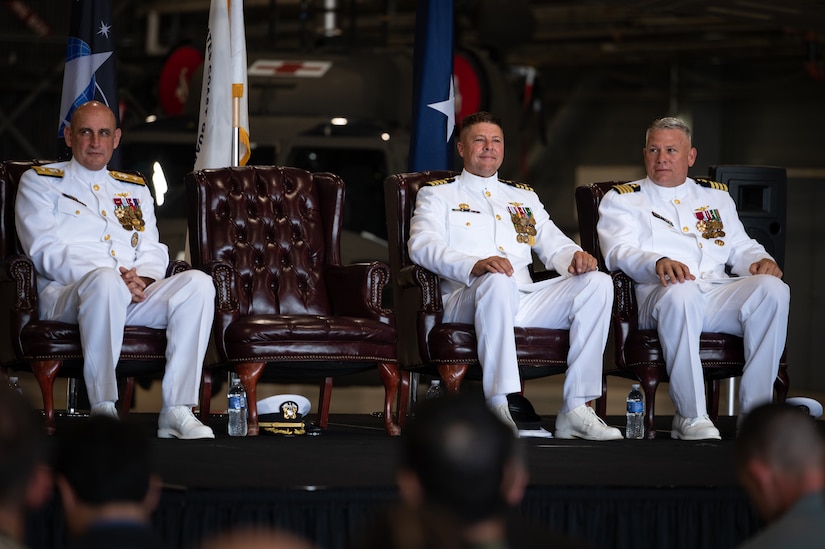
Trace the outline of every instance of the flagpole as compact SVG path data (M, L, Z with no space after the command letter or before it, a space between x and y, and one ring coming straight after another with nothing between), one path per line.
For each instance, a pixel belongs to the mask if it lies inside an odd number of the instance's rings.
M240 83L232 83L233 108L232 125L232 151L231 166L236 167L240 165L240 129L241 123L240 119L241 105L241 99L243 95L244 84Z

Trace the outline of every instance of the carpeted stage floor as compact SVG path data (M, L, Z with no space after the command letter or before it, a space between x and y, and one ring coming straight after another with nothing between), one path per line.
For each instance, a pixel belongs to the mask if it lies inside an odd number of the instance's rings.
M270 435L246 438L227 437L225 417L214 416L211 423L219 437L212 441L155 440L157 469L164 480L164 494L153 521L171 547L192 548L211 533L242 524L266 523L304 534L324 549L356 547L359 532L368 527L373 516L395 500L394 473L398 440L384 435L382 419L366 415L332 415L328 430L321 435L289 438ZM532 481L520 511L526 518L590 543L594 547L730 548L735 546L761 526L737 480L733 466L734 418L720 418L723 441L683 442L669 439L670 416L658 418L659 437L655 440L594 442L525 439ZM29 544L34 549L64 547L64 528L58 504L54 501L32 518ZM156 414L132 414L153 438L156 426ZM607 422L622 427L624 418L614 417ZM77 418L60 418L61 422L84 420ZM547 426L552 428L554 418L547 417Z

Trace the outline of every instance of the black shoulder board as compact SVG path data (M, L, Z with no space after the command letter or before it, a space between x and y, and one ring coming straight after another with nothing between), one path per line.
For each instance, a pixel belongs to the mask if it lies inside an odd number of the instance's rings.
M695 178L695 181L700 185L704 187L723 191L728 192L728 187L726 184L718 182L705 178Z
M638 192L642 189L639 184L631 183L626 183L624 184L617 184L612 187L612 189L620 194L626 194L631 193Z
M60 178L64 177L64 171L60 169L43 166L33 166L32 168L38 175L42 176L46 176Z
M529 191L534 192L534 188L529 185L509 180L499 179L500 182L516 188Z
M450 177L452 178L447 178L430 181L426 183L425 182L425 186L434 186L446 184L451 183L455 181L455 177Z
M139 176L127 173L115 171L110 171L109 174L110 176L119 181L145 186L145 183L143 178Z

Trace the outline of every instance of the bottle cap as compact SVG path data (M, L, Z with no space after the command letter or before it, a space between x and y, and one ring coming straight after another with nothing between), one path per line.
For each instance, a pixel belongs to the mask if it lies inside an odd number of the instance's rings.
M440 379L434 379L431 381L431 385L436 385L434 386L440 385Z
M635 383L633 384L632 385L632 389L638 389L640 388L640 384L639 383Z

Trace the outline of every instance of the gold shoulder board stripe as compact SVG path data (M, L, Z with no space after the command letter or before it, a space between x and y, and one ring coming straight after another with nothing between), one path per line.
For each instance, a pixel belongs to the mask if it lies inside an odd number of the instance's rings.
M53 168L42 166L33 166L33 170L39 175L44 176L57 177L61 178L64 177L64 171L60 169Z
M728 192L728 185L708 179L704 178L696 178L695 181L700 185L704 187L722 191Z
M522 183L517 182L510 180L499 179L500 182L516 188L529 191L534 192L534 188L532 186Z
M428 186L435 186L454 182L456 178L452 177L451 178L447 178L435 180L426 183L425 185Z
M640 191L640 186L637 184L617 184L611 188L621 194L625 194L632 193Z
M109 171L110 176L117 180L129 183L145 186L145 183L142 177L122 172L114 171Z

